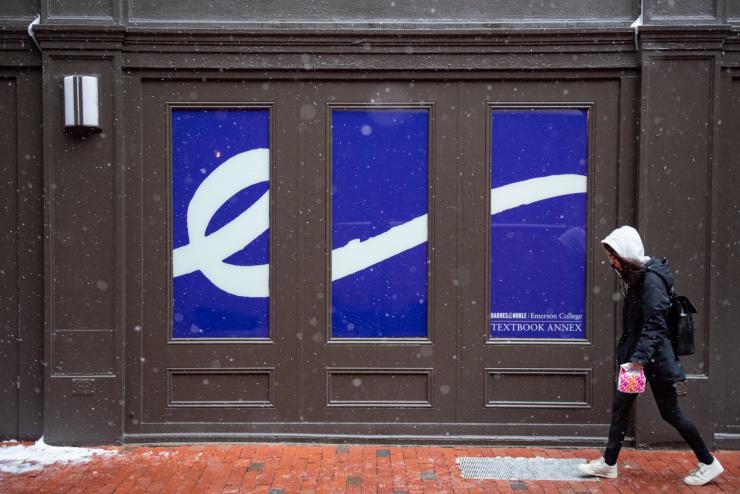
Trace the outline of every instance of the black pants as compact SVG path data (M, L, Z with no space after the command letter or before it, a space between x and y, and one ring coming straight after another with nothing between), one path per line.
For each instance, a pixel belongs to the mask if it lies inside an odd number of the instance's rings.
M677 429L681 436L692 449L700 462L707 464L712 463L713 459L695 426L682 413L678 405L675 384L671 382L650 381L650 387L663 419ZM604 454L605 462L610 465L614 465L622 447L632 405L638 395L623 393L617 390L614 397L612 416L607 447Z

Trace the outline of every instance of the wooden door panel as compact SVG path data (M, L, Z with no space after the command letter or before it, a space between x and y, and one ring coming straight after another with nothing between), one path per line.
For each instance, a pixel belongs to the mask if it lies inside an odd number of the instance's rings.
M613 130L619 119L618 83L605 81L545 81L504 81L488 83L461 83L461 104L468 113L468 118L461 120L464 161L462 228L465 241L462 245L462 271L469 274L469 281L462 286L463 348L461 366L462 384L458 403L460 420L468 422L521 423L520 433L537 428L526 424L577 424L606 423L611 393L593 393L593 389L606 389L613 373L614 322L612 273L601 265L599 241L617 221L618 136ZM526 317L520 327L531 330L525 338L489 338L490 291L489 268L491 253L497 247L490 245L490 176L491 150L498 144L491 141L491 112L500 108L509 108L519 111L580 110L588 113L587 215L584 251L586 269L584 303L586 319L574 322L585 324L585 333L577 333L575 339L548 338L545 331L539 336L532 328L547 330L548 321L529 320L532 316L523 308L511 317ZM530 297L556 295L564 280L552 279L533 288ZM530 253L522 252L508 261L515 271ZM554 253L540 257L536 262L549 263L565 262Z
M303 291L304 301L304 400L306 420L375 422L412 421L454 421L454 392L457 386L456 363L457 344L455 310L456 215L457 145L455 124L457 117L455 87L437 82L379 81L342 84L303 84L301 91L301 108L310 108L315 117L302 122L302 157L306 160L302 178L305 216ZM331 258L329 245L332 213L331 134L333 112L347 109L359 111L429 112L428 164L428 183L428 300L427 333L413 338L333 338L331 323ZM389 174L395 173L391 163L378 163ZM371 123L362 129L369 135L373 130ZM367 218L377 215L378 211L367 211ZM362 271L353 276L364 276Z
M143 148L152 151L143 162L142 208L143 212L143 324L141 330L141 423L284 421L293 421L298 419L298 403L292 385L300 348L300 338L297 334L297 275L296 236L297 200L296 115L294 109L295 83L278 84L234 82L149 82L143 84ZM269 112L269 334L262 337L242 339L237 337L179 338L173 334L173 319L178 317L177 310L173 315L172 226L172 108L201 108L206 111L224 109L257 109ZM224 153L223 162L234 152L246 152L236 140L231 150L213 149L214 153ZM219 235L218 228L228 229L228 225L209 225L208 235ZM246 188L217 208L227 207L250 189ZM209 287L216 282L204 276L199 282ZM243 285L256 282L245 276ZM223 263L240 265L239 259ZM234 211L236 217L243 211Z

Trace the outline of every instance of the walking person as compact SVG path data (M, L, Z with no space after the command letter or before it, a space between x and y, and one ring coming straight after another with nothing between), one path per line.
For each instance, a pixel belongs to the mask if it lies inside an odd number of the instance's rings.
M699 463L696 469L682 480L689 485L705 485L724 471L718 459L711 455L694 424L685 417L678 406L675 384L686 379L682 364L675 354L669 338L665 315L670 303L669 292L666 285L673 286L673 275L666 263L644 255L643 243L637 231L629 226L621 226L608 235L602 242L610 263L620 280L620 285L623 296L623 332L618 344L617 357L619 364L628 364L627 370L643 370L663 419L675 428L693 451ZM614 397L612 415L607 444L603 457L577 466L585 474L608 478L617 478L617 460L624 438L632 405L638 395L634 393L623 393L616 389Z

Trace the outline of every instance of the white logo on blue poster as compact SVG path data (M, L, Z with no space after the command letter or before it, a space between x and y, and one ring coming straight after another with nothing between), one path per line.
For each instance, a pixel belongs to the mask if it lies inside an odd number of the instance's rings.
M490 336L496 338L558 338L577 339L585 337L586 235L586 202L588 143L588 112L580 109L494 109L491 118L491 181L493 186L490 251ZM530 197L512 207L507 201Z
M269 185L268 110L182 110L173 111L173 215L174 337L268 337L269 257ZM392 111L338 111L333 116L333 197L332 294L333 334L339 337L369 337L424 336L426 332L427 153L428 117L426 110ZM491 195L491 215L520 210L505 237L524 226L538 230L523 206L545 203L549 211L563 209L547 200L586 193L586 176L582 173L561 173L527 178L493 187ZM492 289L491 336L526 334L527 338L544 330L582 334L583 301L556 313L549 304L544 309L517 294L517 310L493 297L500 292ZM538 227L560 231L559 241L578 250L585 240L574 229L550 224ZM506 246L492 233L492 259L500 258ZM521 251L508 260L513 267L521 263ZM492 232L501 231L502 223L492 219ZM585 222L585 212L576 212L576 222ZM492 285L499 274L492 264ZM253 148L242 150L251 138ZM538 171L553 171L547 165ZM521 310L527 305L535 310Z

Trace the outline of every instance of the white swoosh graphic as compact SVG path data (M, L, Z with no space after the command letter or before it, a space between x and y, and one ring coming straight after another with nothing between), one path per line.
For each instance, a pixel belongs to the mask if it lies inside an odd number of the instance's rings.
M269 297L269 265L241 266L227 264L222 261L241 250L269 228L269 192L228 224L206 237L205 233L208 223L219 207L244 188L269 179L269 154L267 149L255 149L236 155L225 162L210 174L198 188L189 205L187 215L187 225L190 244L173 250L173 276L177 277L199 270L216 286L233 295L244 297ZM356 239L332 251L332 282L367 268L426 242L428 215L425 214L365 240ZM575 174L562 174L534 178L491 189L491 215L521 206L548 199L587 191L587 177Z

